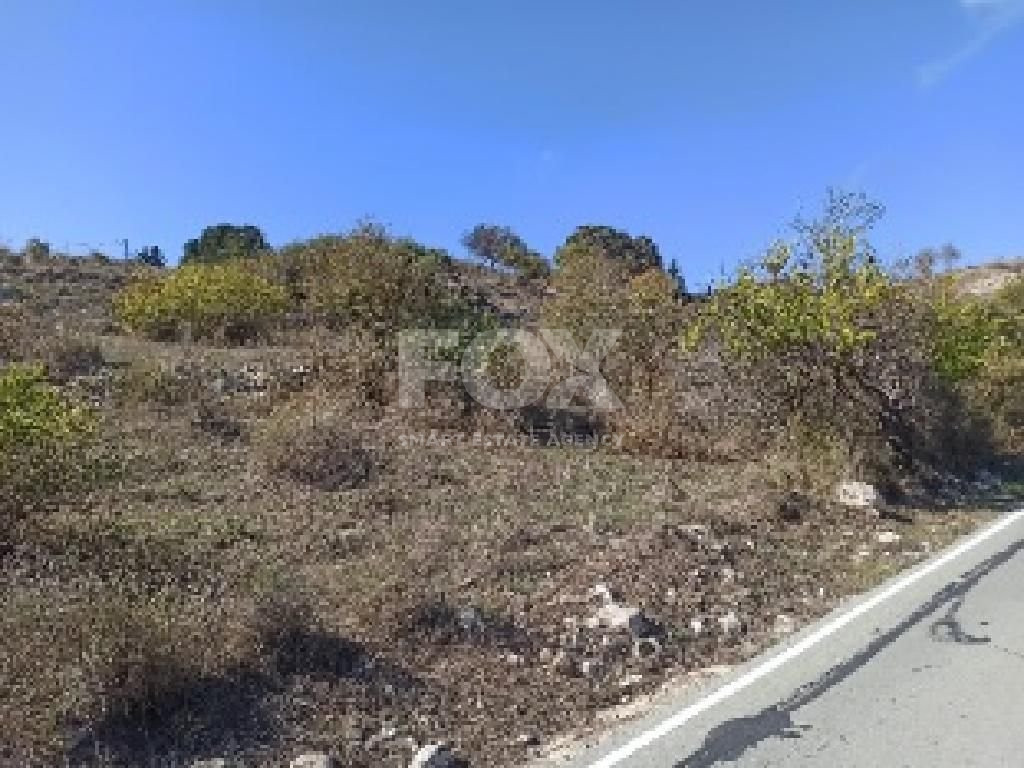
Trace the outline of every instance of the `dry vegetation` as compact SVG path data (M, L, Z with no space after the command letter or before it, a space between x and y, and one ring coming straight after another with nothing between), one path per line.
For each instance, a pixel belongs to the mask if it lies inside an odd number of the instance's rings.
M324 750L350 766L405 766L414 745L447 739L472 766L515 765L535 743L570 729L681 671L745 659L776 639L779 614L801 623L959 536L1010 499L969 481L982 467L1012 473L1024 419L1020 357L1002 355L968 378L953 383L936 375L917 336L902 333L911 296L872 306L855 319L879 331L844 357L829 357L829 336L765 356L725 354L729 334L711 328L691 353L676 341L709 307L682 295L639 238L627 244L635 258L618 259L592 231L561 250L551 281L450 262L434 252L365 227L346 238L322 238L239 263L284 290L292 305L266 326L231 294L244 334L209 328L187 340L176 324L135 325L144 335L122 333L113 310L126 285L162 273L127 265L7 258L0 280L20 293L2 306L0 358L26 379L6 412L33 415L4 447L0 526L0 765L135 766L157 758L179 764L222 755L246 765L279 765L301 751ZM534 407L502 415L484 409L455 384L430 387L424 409L398 409L394 331L408 324L464 329L556 324L582 335L613 317L624 338L601 368L627 407L616 414ZM604 583L658 624L659 653L635 649L633 636L590 628L590 590ZM835 504L834 482L849 477L877 482L888 497L880 519ZM601 447L549 443L597 435ZM218 307L199 316L240 328ZM1013 317L1013 295L1000 293L1001 317Z

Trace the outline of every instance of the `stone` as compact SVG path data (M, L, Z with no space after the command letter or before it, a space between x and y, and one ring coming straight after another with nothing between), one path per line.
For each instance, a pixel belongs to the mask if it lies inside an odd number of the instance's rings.
M591 678L600 676L604 669L604 663L599 659L587 659L580 663L580 671L583 676Z
M619 681L619 686L622 688L631 688L639 685L644 682L643 676L639 674L629 674Z
M600 607L594 617L598 626L615 629L631 627L632 623L643 616L637 607L611 602Z
M901 539L901 535L890 531L880 531L876 537L879 544L893 544L898 543Z
M289 764L289 768L336 768L336 762L326 753L310 753L304 754L296 758Z
M601 604L609 604L615 602L614 596L610 588L605 583L599 583L593 587L590 593L590 598L596 600Z
M703 630L703 622L699 619L695 618L690 621L690 628L694 635L700 635Z
M710 535L710 529L707 525L701 524L690 524L681 526L680 530L687 535L698 539Z
M773 628L773 632L778 635L787 635L793 633L796 629L796 622L791 616L784 614L780 614L776 616Z
M228 768L228 761L224 758L212 758L210 759L205 759L196 761L190 764L190 768Z
M873 509L879 501L879 495L877 489L872 484L856 481L846 481L839 484L836 489L836 498L839 503L845 506L858 509Z
M459 765L454 754L446 744L429 744L421 748L412 759L409 768L455 768Z
M728 612L730 613L718 618L718 622L723 633L728 634L739 632L742 627L742 625L739 619L733 611Z
M379 732L370 736L364 743L364 748L368 750L373 749L379 745L392 740L397 736L397 729L391 726L385 724Z

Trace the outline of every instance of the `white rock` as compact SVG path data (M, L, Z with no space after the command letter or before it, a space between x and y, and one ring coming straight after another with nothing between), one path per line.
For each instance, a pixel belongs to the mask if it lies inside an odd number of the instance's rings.
M335 763L331 757L324 753L307 753L296 758L289 764L289 768L334 768Z
M899 534L889 531L882 531L877 534L877 541L881 544L893 544L897 543L901 540L901 536Z
M726 616L719 617L718 621L724 634L729 634L737 632L741 629L741 623L734 611L730 611Z
M540 743L540 739L536 734L530 733L522 733L516 739L516 743L521 746L530 747L538 746Z
M619 686L623 688L629 688L641 684L644 680L643 676L639 674L631 674L626 676L621 680L619 682Z
M773 628L774 633L779 635L792 634L796 629L796 622L791 616L784 614L780 614L776 616Z
M586 677L596 677L600 675L604 669L604 665L599 659L588 659L581 662L580 667L581 674Z
M632 606L615 603L610 603L602 606L595 615L599 626L616 629L619 628L629 627L630 622L641 615L640 609Z
M735 578L735 571L730 567L724 567L721 571L722 580L726 583L731 583Z
M599 601L604 604L614 603L615 599L614 596L610 588L605 583L599 583L593 587L590 593L590 597Z
M707 525L701 524L690 524L680 527L682 532L694 538L700 539L710 534L710 529Z
M190 768L227 768L228 764L226 758L213 758L209 759L199 760L191 763Z
M849 507L860 509L873 509L879 500L879 495L877 490L873 485L857 481L846 481L839 484L836 489L836 498L839 503Z
M690 625L692 632L696 635L700 635L703 629L703 624L701 620L696 618L691 620Z
M456 765L456 758L448 746L443 744L431 744L423 747L416 753L411 762L409 768L454 768Z

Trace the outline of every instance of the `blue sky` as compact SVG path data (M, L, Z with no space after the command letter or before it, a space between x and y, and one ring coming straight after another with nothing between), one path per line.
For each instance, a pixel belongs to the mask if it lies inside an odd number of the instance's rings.
M952 241L974 262L1024 254L1024 0L723 0L719 2L397 0L1 0L0 7L0 242L17 245L35 234L76 250L126 237L131 245L158 244L176 259L185 240L217 221L258 224L275 244L323 232L344 230L363 216L461 255L460 234L480 221L508 224L547 254L579 223L604 223L651 235L695 286L755 255L801 211L813 211L829 185L865 190L889 208L877 242L891 256L907 255L922 246Z

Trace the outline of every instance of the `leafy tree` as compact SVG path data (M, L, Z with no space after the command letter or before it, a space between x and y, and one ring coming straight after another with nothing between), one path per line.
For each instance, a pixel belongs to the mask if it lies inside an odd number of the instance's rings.
M191 239L185 243L182 264L213 263L231 259L254 257L265 253L269 247L261 230L255 226L247 225L239 226L228 224L219 224L204 229L199 238Z
M158 268L163 268L166 264L164 256L159 246L147 246L137 251L135 259L139 262L146 265Z
M566 241L563 247L580 246L595 248L607 258L622 264L630 274L639 274L651 268L659 268L663 265L658 247L652 239L646 236L634 237L625 232L609 226L597 225L584 225L576 228ZM557 266L561 266L558 252L554 258Z
M463 245L477 258L493 266L500 265L515 270L528 277L540 277L549 273L548 264L540 254L530 249L522 238L508 227L484 224L479 224L463 237Z

